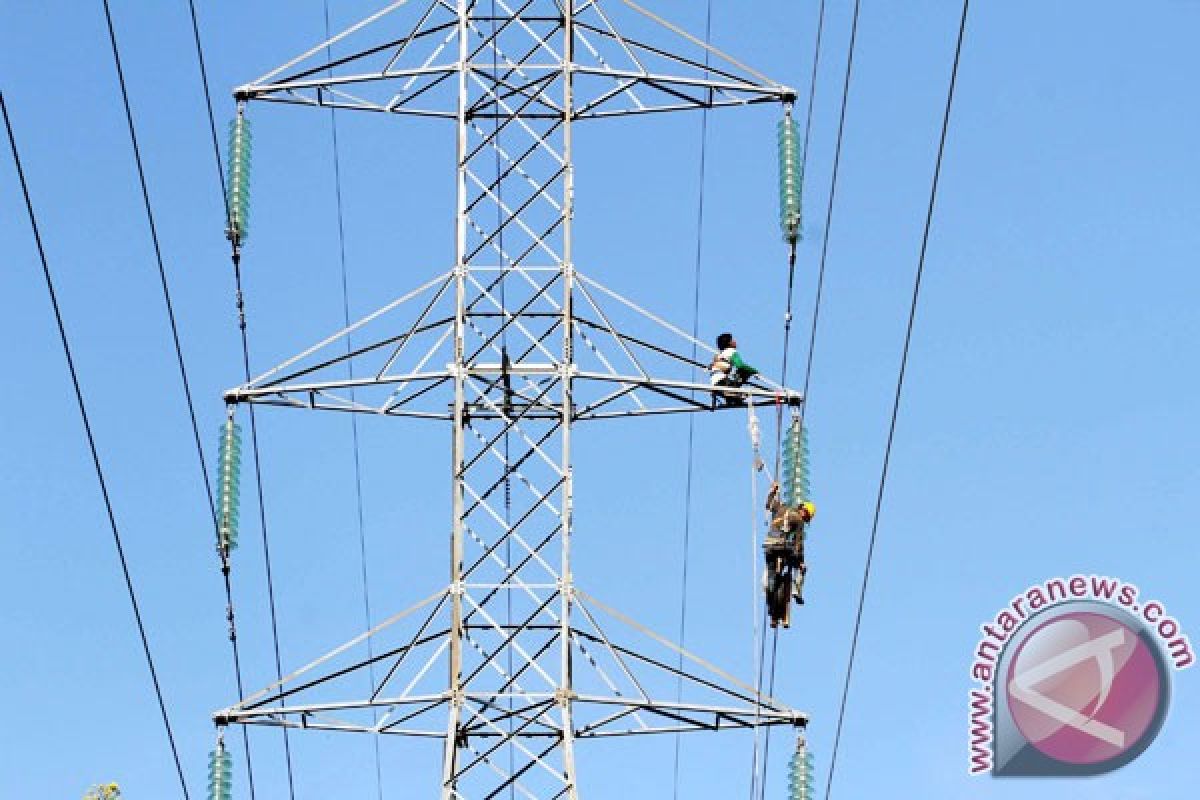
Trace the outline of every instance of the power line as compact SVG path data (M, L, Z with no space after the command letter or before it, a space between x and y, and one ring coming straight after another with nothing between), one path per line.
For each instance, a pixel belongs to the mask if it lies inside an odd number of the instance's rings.
M155 255L158 272L182 386L186 401L207 501L215 529L217 522L217 517L192 394L188 377L159 239L148 190L144 167L135 127L110 7L108 0L103 0L107 27L126 118L146 216Z
M358 420L358 414L350 414L359 548L363 612L366 630L371 630L372 626L365 530ZM345 327L350 328L350 316L346 246L337 116L336 108L330 108L331 142L333 160L343 317ZM382 763L379 737L375 735L373 739L377 798L383 800ZM374 691L375 678L373 641L370 636L366 640L368 660L368 678ZM331 30L329 1L323 3L325 33L327 41L332 35ZM347 357L347 376L352 382L355 377L353 359ZM346 336L346 352L349 357L352 352L350 337ZM352 386L349 391L350 402L355 403L355 391ZM327 59L332 62L331 45L326 46ZM378 712L372 708L373 719L378 719Z
M803 390L806 412L819 317L830 237L838 183L838 179L848 102L856 44L861 0L855 0L839 114L839 120L822 243L814 303ZM811 129L811 99L810 95L810 120L805 136L804 154L807 160L809 133ZM824 6L822 2L821 10L823 15Z
M252 403L248 410L259 516L262 536L274 659L277 679L282 680L282 662L280 652L277 617L262 478L261 459L254 409ZM196 52L200 68L213 147L223 199L228 213L228 200L211 96L194 2L189 0ZM241 343L244 376L247 383L251 379L248 336L240 264L240 250L235 246L233 257L235 284L235 299ZM289 797L295 799L294 776L288 731L285 726L282 730ZM248 736L243 728L243 738L247 751L247 767L250 780L252 800L254 791L250 762ZM227 597L231 597L228 580L226 584ZM239 685L239 695L243 691Z
M691 361L696 362L698 354L699 313L701 294L701 280L705 202L704 188L706 180L709 110L706 106L701 112L699 167L699 185L696 228L696 242L693 279L692 338ZM685 647L689 575L688 566L690 546L692 497L693 491L694 466L695 414L688 414L687 455L681 564L681 597L678 642L681 651L678 660L678 667L681 672L684 665L682 651ZM678 732L675 737L673 771L673 799L678 800L682 734ZM711 42L713 0L707 0L704 39L706 44ZM681 701L683 681L682 676L677 679L676 701ZM705 68L710 64L710 53L706 48L704 58Z
M253 460L255 468L256 490L264 555L265 575L268 593L268 602L277 682L282 680L282 664L278 631L276 603L274 593L272 567L261 470L261 461L254 408L252 404L248 407ZM235 270L239 315L239 325L243 347L243 363L246 382L251 380L248 338L246 327L240 267L235 256ZM295 800L294 779L289 737L287 727L282 728L290 800Z
M144 207L153 247L179 371L193 434L193 438L214 530L218 525L215 503L199 430L195 406L188 377L159 239L134 121L109 0L103 0L107 28L136 166ZM222 555L222 567L227 603L226 616L234 662L235 678L240 699L244 695L244 686L237 640L228 562L226 557ZM252 800L255 793L248 734L243 730L243 741L247 756L247 776ZM191 8L194 35L199 46L199 33L194 4ZM206 68L201 54L200 63L207 99L208 95ZM216 146L215 124L212 128L213 141Z
M808 97L803 143L801 152L802 164L807 165L815 98L819 67L825 17L825 0L821 0L818 10L818 21L816 31L813 59L810 76L810 89ZM785 315L785 333L780 383L786 386L792 313L792 302L796 261L796 249L793 243L789 257L787 304ZM808 369L806 369L805 392L808 386ZM802 173L801 182L802 193L804 177ZM811 356L807 366L811 369ZM777 459L776 472L780 466ZM814 310L814 326L816 314Z
M214 114L206 63L204 56L197 14L194 0L188 0L194 41L207 111L218 181L222 189L221 196L228 212L228 201L226 184Z
M195 47L207 110L218 179L222 189L223 202L228 214L228 201L215 121L212 112L212 104L205 59L203 53L198 20L194 0L189 0L189 9ZM221 568L227 605L226 616L228 622L236 685L239 700L244 699L245 693L236 628L232 593L231 568L228 555L218 550L221 556ZM256 793L251 750L247 728L242 726L243 747L246 754L246 768L249 792L251 800L255 799Z
M14 162L17 172L56 322L96 475L99 484L128 595L135 619L145 659L148 667L183 796L186 800L190 797L158 675L154 662L114 511L86 407L82 390L58 301L12 126L4 96L0 92L0 112L3 116Z
M830 797L847 702L853 671L878 528L911 343L941 171L969 9L969 0L964 0L942 122L934 171L932 179L918 262L887 437L866 560L852 637L851 647L840 706L825 795L826 800Z
M815 97L822 46L825 17L825 0L819 4L803 142L802 163L807 166ZM797 249L794 242L789 251L785 317L780 383L786 387L788 370ZM821 294L818 287L813 314L803 391L804 404L801 408L801 420L807 408L812 356ZM758 797L765 797L772 730L767 728L763 748L762 777L758 784ZM774 696L778 641L778 629L774 629L769 674L768 695ZM760 645L757 691L761 693L766 641L765 635ZM777 442L781 443L783 435L783 408L779 406L776 413ZM775 476L780 474L783 448L780 443L776 445ZM843 121L846 97L844 93L842 101L842 117ZM840 155L841 135L840 124L837 149ZM824 273L824 256L822 256L820 274ZM835 157L834 175L836 181L837 161ZM803 181L807 171L806 167L801 179L803 192ZM853 51L853 34L850 47Z

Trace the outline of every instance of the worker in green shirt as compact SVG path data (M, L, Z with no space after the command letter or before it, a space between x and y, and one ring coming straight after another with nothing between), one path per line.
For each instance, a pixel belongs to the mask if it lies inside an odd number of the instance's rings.
M758 370L744 361L737 350L737 344L731 332L720 333L716 340L717 351L710 365L711 381L712 387L740 387L752 376L758 374ZM731 405L744 403L744 398L736 394L728 393L719 393L726 403ZM718 394L714 393L714 405Z

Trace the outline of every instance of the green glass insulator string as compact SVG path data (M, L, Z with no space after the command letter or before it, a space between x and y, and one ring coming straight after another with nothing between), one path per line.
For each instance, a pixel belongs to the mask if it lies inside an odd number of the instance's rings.
M802 735L798 740L796 749L789 763L789 800L813 800L816 795L814 772L814 758L807 746L806 739Z
M782 466L780 480L783 501L787 506L796 507L802 503L811 499L809 483L809 453L807 429L800 418L796 417L792 421L784 435Z
M219 739L216 748L210 753L209 764L208 800L232 800L232 756L224 747L223 740Z
M800 128L788 111L778 127L780 216L781 228L785 241L793 245L801 238L802 212L801 207L801 187L803 175Z
M221 553L226 556L237 547L240 504L241 429L230 416L221 427L220 431L217 484L218 536L217 546Z
M239 107L238 114L231 122L229 128L227 191L227 237L236 244L245 240L248 234L249 186L251 163L252 135L249 121L244 117L243 109Z

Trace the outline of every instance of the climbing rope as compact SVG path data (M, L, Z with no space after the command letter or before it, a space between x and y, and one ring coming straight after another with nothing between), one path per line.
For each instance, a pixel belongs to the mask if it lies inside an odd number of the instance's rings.
M750 800L759 796L758 787L765 778L765 763L760 762L759 751L763 736L759 725L761 709L766 637L765 633L767 612L763 600L765 572L760 572L759 525L760 509L758 487L759 475L764 469L761 453L761 439L758 422L753 405L748 403L748 429L751 446L751 476L750 537L752 645L752 661L756 675L755 690L755 717L750 788Z

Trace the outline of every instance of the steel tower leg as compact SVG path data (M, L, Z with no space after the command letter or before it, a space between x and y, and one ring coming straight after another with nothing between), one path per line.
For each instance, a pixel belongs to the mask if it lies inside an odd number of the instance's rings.
M571 481L572 283L569 251L571 220L571 152L571 3L561 25L561 44L522 20L479 20L478 3L458 0L459 30L458 174L457 178L455 372L452 603L449 722L444 755L442 798L487 797L515 783L543 787L544 796L576 796L573 756L570 612L572 591L569 550ZM503 88L525 80L520 59L510 55L507 42L518 38L533 39L531 49L542 61L559 48L562 107L556 118L521 119L513 105L529 98ZM489 579L479 570L463 573L467 553L498 555L511 541L541 563L536 587L514 563L499 563ZM538 544L517 532L498 514L497 491L515 481L534 494L523 515ZM542 420L525 419L499 385L488 365L509 357L506 349L496 354L497 341L516 342L517 356L502 365L505 380L517 382L518 397L536 393ZM524 310L557 315L537 318L507 309L496 295L523 281ZM547 699L522 712L522 698L507 697L528 681L539 682ZM519 593L526 596L519 625L498 613ZM483 75L465 65L489 51L496 74ZM524 745L529 728L540 728L549 744ZM496 693L492 703L465 703L481 691ZM511 452L495 446L505 434L519 443ZM558 328L562 345L555 354L547 335ZM548 82L533 102L549 99ZM556 283L562 283L561 300L552 304ZM476 746L477 736L487 736L487 747ZM538 381L559 384L553 393ZM482 116L490 110L497 118L490 123ZM559 439L558 459L550 445ZM506 663L520 665L507 675Z

